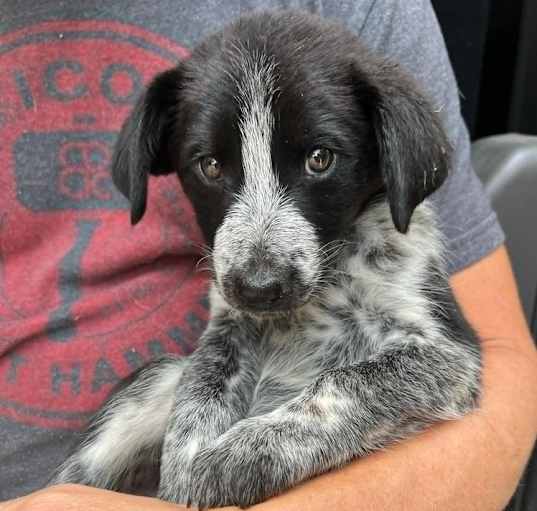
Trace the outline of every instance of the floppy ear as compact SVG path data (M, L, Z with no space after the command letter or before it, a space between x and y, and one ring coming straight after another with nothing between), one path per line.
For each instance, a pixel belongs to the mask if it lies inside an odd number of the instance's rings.
M380 167L386 189L392 217L395 227L402 233L406 233L414 210L422 201L442 184L447 176L449 164L450 145L437 114L419 90L416 84L393 64L382 63L358 72L359 91L364 91L371 108L370 113L378 146Z
M157 75L151 82L138 100L134 108L123 124L116 143L112 160L112 176L114 184L131 203L131 224L136 224L143 216L146 208L148 175L166 174L173 171L169 148L170 133L173 128L173 120L178 104L178 93L180 86L180 69L177 67Z

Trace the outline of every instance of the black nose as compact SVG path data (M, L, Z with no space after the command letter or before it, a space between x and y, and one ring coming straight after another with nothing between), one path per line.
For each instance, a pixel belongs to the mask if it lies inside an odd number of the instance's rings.
M233 293L236 299L244 308L260 311L272 311L286 308L290 299L291 283L289 278L285 278L286 272L262 271L254 271L241 273L236 273L233 278Z

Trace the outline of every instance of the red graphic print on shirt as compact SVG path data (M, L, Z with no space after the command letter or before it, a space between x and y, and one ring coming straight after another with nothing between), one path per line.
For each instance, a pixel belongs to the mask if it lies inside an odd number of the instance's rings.
M114 22L47 22L0 37L0 264L0 415L25 423L47 427L78 428L94 412L115 383L148 360L164 352L190 353L206 321L205 278L195 270L200 236L191 210L175 176L151 180L146 218L134 228L130 226L127 201L113 188L109 165L114 141L122 122L145 84L158 72L187 57L188 52L177 44L137 27Z

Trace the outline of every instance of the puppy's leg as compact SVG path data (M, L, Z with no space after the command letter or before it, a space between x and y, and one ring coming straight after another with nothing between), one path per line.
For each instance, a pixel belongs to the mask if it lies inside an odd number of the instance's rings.
M118 490L128 490L137 469L146 467L153 468L158 478L158 464L162 443L174 402L176 389L188 359L165 356L140 369L130 377L128 382L123 382L120 389L113 394L90 423L78 447L60 468L51 484L70 483L78 483L103 488Z
M199 506L230 505L249 506L264 500L304 480L349 462L353 457L362 456L418 431L435 421L460 417L474 407L478 398L480 367L478 352L459 346L434 346L430 343L395 347L371 360L350 367L330 370L324 373L299 396L269 414L242 420L196 456L193 462L191 504Z
M158 496L163 499L185 504L191 483L191 463L196 454L247 414L258 375L255 347L259 332L245 320L237 323L231 319L216 318L211 321L200 342L200 346L196 352L192 354L182 376L185 385L178 386L168 427L164 439L161 463L160 483Z

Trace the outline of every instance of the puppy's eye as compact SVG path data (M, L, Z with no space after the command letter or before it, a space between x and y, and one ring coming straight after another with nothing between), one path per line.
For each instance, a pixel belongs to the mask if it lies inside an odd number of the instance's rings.
M323 147L319 147L312 150L308 155L305 163L307 171L314 174L321 174L329 169L334 159L334 153L328 149Z
M200 169L204 176L209 180L216 180L221 177L222 173L222 167L220 163L214 157L208 156L200 159L199 162Z

